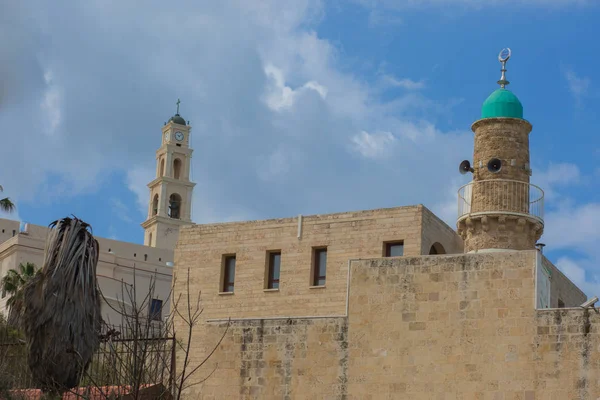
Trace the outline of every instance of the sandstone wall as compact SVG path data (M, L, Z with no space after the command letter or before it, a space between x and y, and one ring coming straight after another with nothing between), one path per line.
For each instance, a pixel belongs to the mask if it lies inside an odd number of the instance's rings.
M412 206L395 208L302 217L300 238L298 238L298 218L203 225L196 225L182 228L175 256L176 271L175 292L185 291L188 269L190 269L190 285L194 291L202 291L202 298L207 318L238 317L253 317L341 315L345 313L347 288L348 259L382 257L384 250L384 241L404 241L404 256L416 256L422 253L423 206ZM460 239L449 227L429 215L426 220L428 225L426 238L430 247L432 241L441 242L448 252L461 252ZM312 249L317 246L327 246L327 278L325 287L311 287L310 278L312 259ZM281 269L279 290L265 290L265 271L267 267L267 252L271 250L281 250ZM221 293L222 256L226 254L236 254L235 293Z
M363 399L397 398L406 399L462 398L467 399L508 399L525 398L526 392L533 390L527 377L515 372L526 367L530 341L536 329L531 320L534 316L534 252L508 252L471 255L425 257L400 260L374 260L353 263L349 321L350 365L349 388L350 398Z
M600 395L599 352L600 316L595 312L578 309L534 310L536 251L514 252L394 258L352 261L351 267L349 314L347 318L277 319L272 320L244 319L234 321L218 349L196 377L201 378L216 368L214 374L202 385L189 389L185 398L304 399L437 399L536 400L597 399ZM225 322L203 320L194 335L192 365L201 361L225 330Z
M214 373L203 385L190 388L184 398L198 398L214 400L243 398L248 399L334 399L347 397L348 357L348 330L346 318L314 318L310 319L246 320L233 322L226 332L227 323L207 323L203 330L204 335L195 344L191 366L195 366L202 361L218 341L223 332L228 333L215 354L194 378L199 379L210 375L215 367Z
M537 312L535 317L536 331L532 339L530 359L535 368L529 374L536 392L536 399L562 400L567 399L588 400L597 400L600 396L600 350L598 346L600 339L600 316L597 310L586 310L578 308L554 310L541 310Z

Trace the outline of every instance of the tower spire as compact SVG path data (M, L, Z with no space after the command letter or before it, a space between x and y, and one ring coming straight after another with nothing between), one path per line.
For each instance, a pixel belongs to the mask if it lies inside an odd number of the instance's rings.
M506 48L502 49L498 56L498 60L501 62L502 66L501 72L502 74L500 80L497 82L500 86L503 90L507 84L511 83L507 80L505 75L506 71L506 63L510 57L511 55L511 49L509 48Z
M176 115L179 115L179 110L180 100L179 97L176 103L177 107Z

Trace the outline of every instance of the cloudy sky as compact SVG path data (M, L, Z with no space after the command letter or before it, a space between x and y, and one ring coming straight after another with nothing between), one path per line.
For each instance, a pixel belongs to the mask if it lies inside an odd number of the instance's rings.
M468 179L457 174L458 162L472 158L473 136L469 125L478 119L482 102L497 86L500 66L495 56L506 45L514 50L507 71L511 88L524 104L525 116L534 126L531 136L533 181L546 189L546 254L590 294L600 294L600 257L596 250L600 237L600 194L596 187L600 176L599 83L592 73L600 69L600 57L582 38L600 37L600 6L593 0L360 0L146 1L142 3L117 1L49 2L31 0L27 2L0 2L0 125L2 129L0 183L19 208L12 218L43 225L72 213L91 223L97 235L141 243L148 202L147 183L153 178L162 125L174 112L177 98L181 99L181 113L192 124L194 198L193 218L196 223L278 217L397 206L423 203L454 227L457 188Z

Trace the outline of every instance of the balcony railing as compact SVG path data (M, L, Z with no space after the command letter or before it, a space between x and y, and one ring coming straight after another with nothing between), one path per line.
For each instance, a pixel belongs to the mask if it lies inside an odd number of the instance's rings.
M543 224L544 202L544 193L542 189L535 185L519 181L501 179L493 180L473 181L468 184L461 187L458 192L458 221L468 216L499 213L508 214L519 215L537 219Z

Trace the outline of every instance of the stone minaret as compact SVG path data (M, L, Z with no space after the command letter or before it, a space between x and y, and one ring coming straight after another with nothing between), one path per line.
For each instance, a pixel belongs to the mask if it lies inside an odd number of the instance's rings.
M145 231L144 245L168 249L174 249L177 241L180 226L191 224L191 215L192 193L195 183L190 181L191 159L193 150L189 147L191 128L179 114L179 99L177 105L177 112L165 125L162 130L162 144L156 153L156 176L148 185L150 192L147 220L142 225Z
M459 190L459 214L457 222L458 232L465 242L465 252L504 250L526 250L535 249L535 245L543 231L543 190L529 183L531 174L529 147L529 135L533 126L523 118L523 108L517 97L504 87L509 83L505 78L506 62L510 56L510 49L505 49L500 54L499 59L502 63L502 77L498 82L501 87L492 93L483 104L481 118L471 126L475 135L474 142L473 165L466 161L461 164L461 173L473 173L473 180Z

